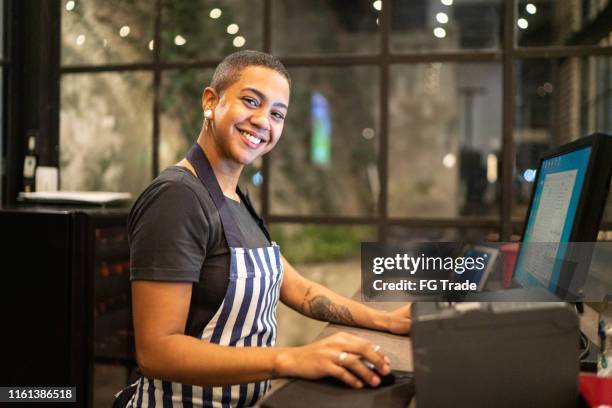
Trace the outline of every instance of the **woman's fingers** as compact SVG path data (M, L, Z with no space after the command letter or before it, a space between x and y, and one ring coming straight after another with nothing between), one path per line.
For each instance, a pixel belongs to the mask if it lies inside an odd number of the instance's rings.
M367 367L361 360L359 355L349 353L344 361L343 367L349 369L353 374L357 375L360 379L374 387L380 385L380 379L376 372Z
M354 388L362 388L363 384L360 380L347 369L336 364L332 364L329 368L329 374L335 378L341 381Z
M362 338L348 334L346 334L340 338L340 343L338 346L344 351L358 355L363 357L374 365L380 374L385 375L389 373L390 371L389 363L386 358L380 347Z

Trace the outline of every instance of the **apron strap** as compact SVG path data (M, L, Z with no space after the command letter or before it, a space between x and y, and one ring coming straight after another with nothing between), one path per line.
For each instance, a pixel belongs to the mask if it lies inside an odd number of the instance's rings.
M206 156L205 153L198 143L195 143L188 152L186 156L188 160L194 168L198 177L208 191L219 213L224 231L225 237L230 248L236 248L245 247L245 241L240 230L236 224L228 206L226 204L226 199L215 176L209 161Z
M243 193L241 189L237 186L237 193L247 209L251 215L256 221L258 225L270 243L272 243L271 237L268 229L262 217L258 214L253 205L250 199L248 189L244 191L247 193Z

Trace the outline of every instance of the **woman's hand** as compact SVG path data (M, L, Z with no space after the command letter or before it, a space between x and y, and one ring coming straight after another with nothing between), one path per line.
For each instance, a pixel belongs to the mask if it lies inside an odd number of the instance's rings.
M411 316L411 309L412 303L406 305L387 313L387 327L388 331L394 334L401 334L406 335L410 333L412 323Z
M331 336L302 347L288 349L277 356L275 363L275 371L280 376L314 379L331 376L336 378L355 388L362 388L364 381L373 386L380 385L380 379L376 372L366 367L359 359L363 357L375 365L376 370L382 375L390 373L389 359L381 352L379 347L364 339L347 333L338 333ZM344 358L341 362L341 353Z

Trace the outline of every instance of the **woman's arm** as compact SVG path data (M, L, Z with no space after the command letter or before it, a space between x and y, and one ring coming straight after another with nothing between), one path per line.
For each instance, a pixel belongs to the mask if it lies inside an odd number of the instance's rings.
M274 360L280 349L262 348L255 352L248 348L225 347L209 343L184 334L192 289L192 283L183 283L148 281L132 281L132 296L137 360L144 375L149 377L167 379L188 384L222 385L251 382L274 377Z
M288 306L306 316L319 320L348 325L368 328L400 334L408 334L411 328L410 309L410 304L390 312L372 309L360 303L337 294L325 287L301 276L283 256L282 260L284 269L283 284L281 290L281 300Z
M132 295L137 361L144 376L190 384L216 386L253 382L281 376L292 376L308 378L319 378L325 376L333 376L354 387L362 387L362 380L377 386L377 376L359 361L359 357L363 356L374 363L381 374L389 373L388 361L380 351L376 351L370 342L347 334L338 334L306 346L293 348L257 347L237 347L221 346L184 335L192 288L192 283L157 282L151 281L132 281ZM350 353L343 366L338 365L338 356L343 351Z

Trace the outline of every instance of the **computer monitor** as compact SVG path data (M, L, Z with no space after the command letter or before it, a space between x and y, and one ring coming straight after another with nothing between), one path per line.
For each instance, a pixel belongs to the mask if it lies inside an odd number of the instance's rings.
M593 134L548 152L541 157L536 173L530 204L526 216L520 248L514 270L514 279L521 287L536 287L543 288L565 300L579 300L577 296L588 272L588 268L576 268L577 263L566 261L574 258L571 252L577 249L566 243L595 241L608 194L612 169L612 136L604 134ZM586 257L590 256L582 245L579 256Z

